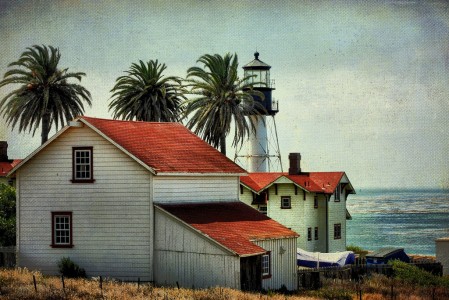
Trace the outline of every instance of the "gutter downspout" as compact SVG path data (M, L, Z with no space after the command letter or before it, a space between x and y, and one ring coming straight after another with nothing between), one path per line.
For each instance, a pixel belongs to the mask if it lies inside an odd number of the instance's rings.
M326 248L326 253L329 253L329 221L328 216L329 218L329 213L328 211L329 207L328 203L330 198L329 197L329 196L325 194L325 196L326 202L325 200L326 206L326 211L325 209L326 217Z

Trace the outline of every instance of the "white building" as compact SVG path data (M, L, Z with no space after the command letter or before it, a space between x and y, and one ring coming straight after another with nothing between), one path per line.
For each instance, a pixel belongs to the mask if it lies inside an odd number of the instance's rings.
M157 284L191 286L199 288L217 285L245 289L277 289L283 285L292 290L296 288L296 233L265 216L254 212L238 202L239 178L246 172L180 124L121 121L81 117L64 128L11 170L9 176L17 176L17 266L38 270L46 274L58 274L57 263L62 257L69 257L87 272L88 276L102 276L130 280L153 281Z
M300 153L289 154L290 168L288 173L263 172L259 173L250 173L240 178L241 187L240 192L240 200L249 205L296 232L300 235L297 246L307 251L318 252L337 252L346 250L346 221L350 216L346 208L347 195L356 193L347 176L344 172L302 172L300 166Z

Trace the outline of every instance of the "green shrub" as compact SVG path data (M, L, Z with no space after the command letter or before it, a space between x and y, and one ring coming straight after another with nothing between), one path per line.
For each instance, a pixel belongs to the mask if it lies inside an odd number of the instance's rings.
M442 285L443 281L441 277L438 277L432 274L417 267L398 260L395 260L391 263L393 267L394 275L396 278L415 285L426 286L424 287Z
M84 269L82 268L81 268L68 257L62 257L58 263L59 272L64 276L68 278L84 278L86 277L86 273Z
M8 185L1 183L0 186L0 246L14 246L16 242L16 227L15 229L16 221L16 193L14 188Z
M358 246L352 245L348 245L346 248L347 251L351 251L355 253L355 254L359 254L361 256L365 256L368 252L369 251L365 250L362 248Z

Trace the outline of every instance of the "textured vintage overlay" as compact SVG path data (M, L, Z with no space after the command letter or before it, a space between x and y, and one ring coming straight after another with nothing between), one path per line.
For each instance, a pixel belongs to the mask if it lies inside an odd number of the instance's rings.
M157 59L168 66L167 75L183 76L202 54L238 53L240 66L252 60L256 49L260 54L260 59L272 66L271 75L276 81L275 99L279 101L279 112L276 117L279 140L285 170L288 152L302 152L304 170L346 171L355 187L449 187L448 151L449 65L449 5L444 1L303 1L54 1L25 0L18 1L0 0L0 72L2 76L8 70L7 65L16 60L25 49L33 45L51 45L60 49L62 55L61 66L70 70L87 74L81 83L92 93L93 105L85 111L86 116L111 118L107 107L115 80L135 61ZM6 126L2 120L0 138L8 141L10 158L24 158L40 144L39 132L33 138L27 132L19 134ZM0 98L11 90L0 88Z

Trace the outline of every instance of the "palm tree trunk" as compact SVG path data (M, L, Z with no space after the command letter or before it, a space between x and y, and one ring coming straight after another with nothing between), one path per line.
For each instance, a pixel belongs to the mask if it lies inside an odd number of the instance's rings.
M226 157L226 135L224 134L222 134L220 138L220 149L221 153L225 155Z
M46 111L42 117L42 121L41 119L42 124L41 141L41 145L45 143L48 139L48 135L50 130L50 117L51 115L49 111Z

